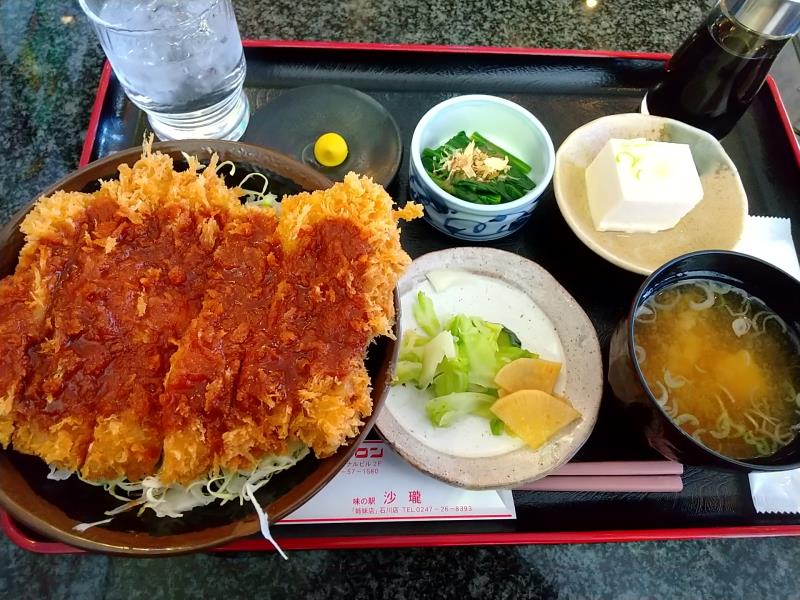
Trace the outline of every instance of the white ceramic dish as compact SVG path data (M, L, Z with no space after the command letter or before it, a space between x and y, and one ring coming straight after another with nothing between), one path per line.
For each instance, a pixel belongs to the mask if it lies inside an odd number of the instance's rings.
M620 114L599 118L575 130L557 150L554 180L554 191L561 212L570 227L580 240L601 257L626 270L647 275L669 260L690 252L709 249L732 250L740 240L748 210L747 198L736 167L719 142L708 133L678 121L661 117L636 114ZM601 232L594 228L588 205L584 172L610 138L631 139L636 138L689 144L703 186L704 198L674 228L654 233Z
M458 248L427 254L415 260L399 284L401 303L408 304L416 291L427 286L426 273L441 269L464 271L491 279L525 298L515 301L496 297L493 309L486 300L453 299L449 306L459 312L498 321L512 329L522 340L523 346L547 358L563 360L562 375L555 390L568 399L582 415L581 420L569 427L554 440L535 451L515 440L492 440L478 432L479 418L469 416L451 430L433 430L424 417L426 393L409 386L391 387L384 407L375 422L381 433L400 455L419 469L450 484L471 489L508 488L543 477L569 460L588 438L595 424L602 394L603 378L600 348L596 333L589 319L574 299L540 266L515 254L488 248ZM411 310L401 310L400 332L416 325ZM460 435L470 438L475 445L473 449L456 438ZM408 411L415 399L419 410L416 416ZM519 307L533 304L534 308L520 315ZM442 433L441 438L426 442L426 436ZM488 423L483 421L483 430L488 430Z
M554 147L547 131L540 121L524 108L506 99L487 95L465 95L449 99L431 108L418 123L413 134L410 150L410 164L409 187L412 198L424 206L426 220L437 229L453 237L475 241L489 241L509 235L524 225L537 205L540 197L549 185L553 176L555 161ZM462 200L444 191L428 176L421 162L421 154L424 149L437 147L462 130L469 134L476 131L533 167L530 174L537 186L518 200L500 205L479 205Z

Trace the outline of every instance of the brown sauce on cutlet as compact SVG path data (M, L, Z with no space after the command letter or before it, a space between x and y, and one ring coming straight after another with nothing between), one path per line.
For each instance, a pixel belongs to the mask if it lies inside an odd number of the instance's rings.
M14 274L0 281L0 358L0 397L8 393L7 406L2 407L5 417L17 422L20 416L17 411L32 365L32 353L39 343L52 333L52 308L61 292L61 285L73 269L75 261L80 252L81 238L92 224L88 212L75 217L73 221L54 224L53 229L56 234L39 240L37 249L27 258L27 264L21 263ZM38 286L47 290L46 298L39 297L35 291Z
M90 432L98 418L130 411L144 424L157 421L160 415L157 401L175 344L199 310L205 289L205 274L212 255L197 243L199 216L182 213L178 207L164 209L136 224L116 215L111 206L99 202L91 207L94 235L83 245L62 284L60 294L51 311L54 334L50 341L31 348L29 354L32 369L16 412L23 417L45 423L55 423L66 417L75 417ZM157 459L161 449L161 439L152 439L152 448L140 450ZM116 240L109 250L101 243L109 236Z
M248 350L239 377L233 412L257 418L271 431L277 448L283 447L292 414L301 410L298 392L317 376L343 377L348 373L353 356L361 359L370 337L363 290L367 256L371 249L361 230L350 221L331 219L301 231L295 251L284 260L283 277L271 302L264 309L260 326L248 344Z
M357 225L345 220L329 220L301 232L296 251L284 258L279 242L272 236L276 222L266 223L263 216L246 226L230 224L215 255L204 307L181 342L180 356L174 361L162 401L164 431L179 431L199 419L213 457L222 455L222 434L248 421L266 430L265 440L251 440L263 452L281 452L285 447L290 419L301 403L297 392L315 376L345 377L355 356L361 359L370 336L363 292L366 257L371 249Z
M252 212L245 218L232 220L222 233L222 239L214 255L214 261L210 270L202 309L181 340L161 398L162 422L165 433L180 431L198 421L202 424L212 457L220 453L222 435L231 424L225 419L230 410L248 341L261 324L281 273L281 246L274 234L278 221L272 213Z
M35 336L25 339L18 372L23 391L10 408L20 427L0 418L0 433L20 451L40 456L52 465L79 470L90 480L101 481L157 475L166 483L188 483L218 468L249 470L269 454L285 452L289 440L306 444L320 457L329 455L355 434L372 407L363 353L373 336L384 332L392 315L387 298L407 257L400 248L389 196L378 186L352 175L330 190L285 198L280 222L273 211L242 205L210 168L201 174L173 172L169 158L146 151L144 158L90 198L76 197L80 204L47 204L31 223L46 232L63 215L87 211L68 260L52 264L58 271L38 334L27 320L0 313L0 329ZM24 281L6 280L0 284L0 302L16 307L30 286L31 268ZM385 248L370 240L385 239ZM8 349L3 338L0 353Z

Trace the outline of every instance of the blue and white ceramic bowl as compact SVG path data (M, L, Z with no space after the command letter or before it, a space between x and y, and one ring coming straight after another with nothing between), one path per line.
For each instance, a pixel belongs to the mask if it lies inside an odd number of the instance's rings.
M554 172L555 154L551 138L540 121L524 108L503 98L486 95L463 95L445 101L431 108L420 120L413 134L411 145L409 188L412 199L424 206L426 220L437 229L453 237L473 241L490 241L509 235L524 225L536 207L542 194L550 184ZM476 131L532 166L531 176L536 183L536 187L518 200L498 205L479 205L459 199L443 190L428 176L421 162L421 154L424 149L437 147L462 130L469 134Z

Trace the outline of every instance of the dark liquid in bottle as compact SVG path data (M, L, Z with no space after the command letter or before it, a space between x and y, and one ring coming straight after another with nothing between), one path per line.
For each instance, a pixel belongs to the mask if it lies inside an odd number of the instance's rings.
M665 78L647 94L648 113L677 119L709 132L719 139L729 133L756 95L786 39L764 37L744 27L718 9L698 28L669 61Z

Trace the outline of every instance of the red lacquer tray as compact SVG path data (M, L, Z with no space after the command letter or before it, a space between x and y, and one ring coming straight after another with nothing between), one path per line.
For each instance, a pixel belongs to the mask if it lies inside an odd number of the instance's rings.
M248 68L246 87L253 109L286 89L314 83L336 83L361 89L383 104L397 120L406 149L418 119L429 107L450 96L466 93L488 93L507 97L531 110L548 129L557 147L574 128L605 114L636 111L644 92L660 78L667 55L619 52L279 41L246 41L245 45ZM800 535L800 515L759 515L753 510L746 474L688 468L684 476L684 490L678 494L514 492L517 520L274 526L274 534L286 550L595 542ZM610 333L642 279L606 263L583 246L567 228L549 191L528 225L510 237L491 244L535 260L553 274L584 307L598 331L605 352ZM800 150L774 82L770 78L745 116L723 143L739 170L749 197L751 213L793 218L793 237L800 241ZM107 63L103 70L80 161L82 165L115 151L140 144L146 125L143 115L125 96ZM657 458L627 421L607 389L597 427L576 460L641 460ZM403 228L403 244L412 256L460 244L418 221ZM39 553L74 553L80 550L42 539L0 512L0 522L8 537L22 548ZM272 550L263 539L254 537L231 543L217 551ZM396 199L407 198L407 160L405 156L397 177L388 189Z

